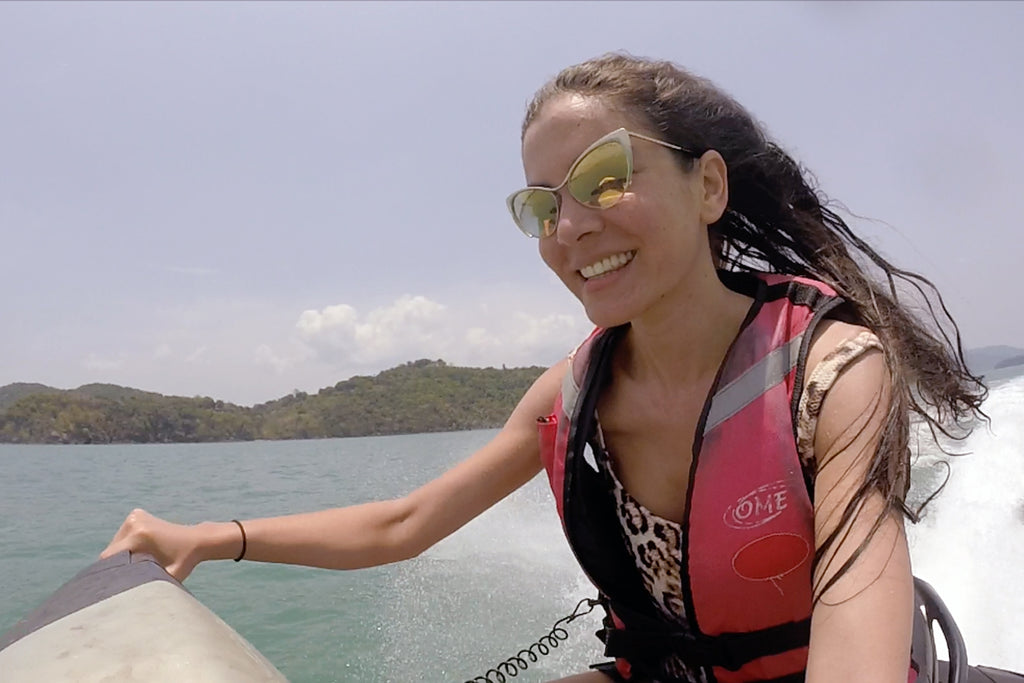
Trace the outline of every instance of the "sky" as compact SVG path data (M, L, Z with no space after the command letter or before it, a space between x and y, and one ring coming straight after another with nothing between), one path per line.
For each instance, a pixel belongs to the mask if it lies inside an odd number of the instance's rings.
M225 3L0 2L0 382L37 382L65 389L102 381L173 395L213 397L247 406L424 358L480 367L547 365L559 360L590 328L579 304L539 259L536 242L518 233L504 207L505 195L524 184L518 140L524 108L534 91L563 67L612 50L673 61L716 82L753 112L777 141L814 172L822 190L856 216L851 226L895 263L933 279L962 329L966 346L1024 345L1024 320L1015 275L1023 266L1024 160L1024 3L812 3L582 2Z

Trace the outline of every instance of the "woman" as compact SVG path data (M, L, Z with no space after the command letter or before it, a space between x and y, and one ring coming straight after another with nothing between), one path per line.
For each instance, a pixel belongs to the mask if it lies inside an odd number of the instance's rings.
M606 600L605 650L618 661L564 680L599 681L906 681L909 668L913 587L903 517L914 517L903 501L909 481L908 429L911 412L934 428L967 428L986 394L933 313L926 328L897 298L897 279L922 291L925 280L890 266L825 206L794 161L766 136L746 111L714 86L672 64L609 54L565 70L535 94L522 129L523 162L529 187L508 198L516 224L538 240L541 257L579 299L598 330L536 381L494 439L460 465L401 499L277 518L180 527L134 510L102 555L128 550L150 552L181 580L202 560L234 558L344 569L379 565L416 556L546 469L572 548ZM882 272L885 288L873 281L867 266Z

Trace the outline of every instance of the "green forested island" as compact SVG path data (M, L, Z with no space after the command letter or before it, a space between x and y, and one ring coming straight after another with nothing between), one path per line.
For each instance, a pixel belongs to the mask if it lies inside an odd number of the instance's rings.
M441 360L422 359L371 376L357 376L320 390L314 395L299 392L252 407L240 406L207 397L176 397L108 384L91 384L67 391L39 384L17 383L0 387L0 443L60 443L64 444L205 442L370 436L501 427L518 400L545 368L535 367L506 369L454 367ZM968 362L974 372L984 374L1003 367L1024 364L1024 348L993 345L967 351Z
M175 397L107 384L90 384L68 391L37 384L12 384L0 388L0 443L58 443L67 444L204 442L343 437L478 429L500 427L528 387L545 369L541 367L505 369L453 367L440 360L418 360L370 376L357 376L320 390L316 395L300 392L249 408L205 397Z

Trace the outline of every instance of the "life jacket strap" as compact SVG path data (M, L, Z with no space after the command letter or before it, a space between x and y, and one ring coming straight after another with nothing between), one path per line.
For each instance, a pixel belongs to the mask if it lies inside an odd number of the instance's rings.
M687 633L679 631L605 628L596 633L605 643L605 655L632 661L659 659L675 654L688 664L704 666L716 666L735 672L746 664L761 657L784 652L806 646L810 635L810 619L786 623L750 632L732 632L711 636Z

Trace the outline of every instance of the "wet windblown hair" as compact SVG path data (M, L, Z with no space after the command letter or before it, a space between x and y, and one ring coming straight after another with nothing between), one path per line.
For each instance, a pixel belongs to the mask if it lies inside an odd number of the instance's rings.
M774 272L813 278L827 283L846 300L853 321L872 330L882 343L891 383L889 406L865 481L855 492L831 535L815 550L815 566L845 539L854 518L870 495L879 493L887 505L866 539L815 593L816 601L848 570L888 514L895 512L915 521L924 505L912 510L905 499L910 484L910 421L927 426L933 437L964 439L983 414L980 407L988 393L980 377L971 374L964 360L959 331L933 284L921 275L897 268L852 231L819 190L810 174L770 138L744 107L712 83L666 61L654 61L621 54L608 54L565 69L540 89L529 104L523 126L524 133L548 101L567 94L594 97L628 115L640 116L661 139L700 153L715 149L724 158L728 173L728 204L722 218L708 228L716 263L725 270ZM685 170L693 166L693 156L678 155Z

